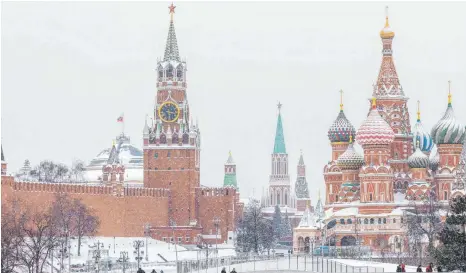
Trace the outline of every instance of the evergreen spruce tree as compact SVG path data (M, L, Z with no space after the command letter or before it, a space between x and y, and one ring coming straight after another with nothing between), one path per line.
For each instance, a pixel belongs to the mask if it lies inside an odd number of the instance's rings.
M442 244L435 252L435 256L437 263L447 270L450 271L457 270L466 271L466 196L460 196L451 200L450 207L450 211L448 215L443 229L440 234L440 240Z
M276 204L272 222L272 223L274 238L277 242L283 236L282 221L281 213L280 209L278 205L277 206Z
M292 236L292 228L291 223L288 216L288 213L286 213L285 218L284 222L283 220L282 231L282 236L287 236L285 237Z

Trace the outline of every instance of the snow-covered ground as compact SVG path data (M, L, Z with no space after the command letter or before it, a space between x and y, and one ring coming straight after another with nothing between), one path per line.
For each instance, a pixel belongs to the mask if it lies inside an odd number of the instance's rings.
M78 243L77 239L71 239L71 257L64 259L65 268L68 269L68 261L71 260L71 265L82 265L87 263L87 261L92 260L92 250L95 250L94 245L99 242L103 251L102 256L102 260L106 259L116 263L116 260L120 258L120 252L128 252L129 262L133 263L137 262L136 258L137 254L133 246L133 242L137 240L142 240L147 246L148 258L146 261L146 245L140 249L141 255L143 258L141 262L143 267L172 268L175 266L176 254L178 254L178 260L196 260L205 256L205 250L199 250L194 246L190 246L190 250L177 244L175 252L175 245L152 239L143 237L94 237L82 239L80 255L78 257ZM235 252L234 247L230 245L218 245L218 255L222 257L227 256L234 256ZM59 268L60 259L55 256L54 261L55 267ZM208 251L211 253L215 252L215 245Z

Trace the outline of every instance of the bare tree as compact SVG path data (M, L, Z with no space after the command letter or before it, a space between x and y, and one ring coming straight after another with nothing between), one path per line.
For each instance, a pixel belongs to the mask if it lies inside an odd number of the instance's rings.
M428 194L421 200L412 200L410 203L410 208L404 212L404 218L405 220L403 224L407 231L408 240L411 252L421 260L423 253L423 241L427 241L427 252L423 255L431 253L434 249L434 243L438 238L443 226L440 215L441 206L436 199L434 193Z
M19 259L23 266L27 268L29 273L38 273L43 272L44 265L51 254L52 250L57 244L57 230L50 211L29 208L27 214L27 219L21 224L21 229L25 237L20 247L19 254Z
M78 256L80 256L81 243L83 236L91 236L95 235L97 231L100 224L99 220L88 207L79 200L75 198L74 203L73 201L76 215L74 230L76 235L78 239Z
M70 172L72 177L71 181L75 182L79 182L84 180L83 174L85 170L85 163L81 160L74 160L72 163L71 172Z
M25 219L25 214L20 208L20 201L16 199L14 200L9 200L2 204L1 221L1 263L2 273L13 273L17 267L20 266L18 253L23 242L24 238L24 234L21 229L21 227Z

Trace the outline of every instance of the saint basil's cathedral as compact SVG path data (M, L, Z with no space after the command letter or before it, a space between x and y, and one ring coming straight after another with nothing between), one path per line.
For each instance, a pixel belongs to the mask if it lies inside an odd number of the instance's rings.
M340 112L328 131L331 148L331 160L324 166L323 173L325 184L325 202L324 209L313 212L311 207L306 209L298 226L294 229L293 244L295 252L308 252L312 247L323 245L344 246L359 245L377 249L388 246L391 251L407 252L406 228L403 224L404 211L417 202L422 202L427 198L433 198L446 207L450 199L466 193L466 177L465 173L466 149L465 141L466 135L465 125L456 119L453 109L452 96L449 83L448 98L445 113L429 133L422 124L418 101L417 119L412 129L407 104L408 99L400 83L393 59L392 42L396 33L389 27L389 20L387 15L385 26L380 32L383 47L382 52L382 61L377 81L373 88L372 98L369 102L369 113L357 131L345 115L342 100L340 104ZM354 147L355 142L364 148L362 155Z

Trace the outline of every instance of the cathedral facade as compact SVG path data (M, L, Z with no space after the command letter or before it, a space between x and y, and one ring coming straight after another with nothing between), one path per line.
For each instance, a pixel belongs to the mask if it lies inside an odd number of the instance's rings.
M406 251L406 227L403 223L405 210L417 202L431 198L446 206L451 198L465 194L465 169L466 151L465 142L466 134L465 125L456 119L452 106L451 91L449 86L446 112L430 132L423 127L418 105L416 122L412 129L407 104L408 98L403 89L394 64L392 44L395 34L389 25L388 15L384 27L380 32L382 44L382 60L377 81L373 88L372 98L369 102L369 114L357 131L345 115L342 100L340 104L340 112L328 131L331 148L331 160L324 166L325 196L325 215L314 215L311 222L307 212L303 217L302 224L295 229L294 244L295 251L302 252L309 251L309 242L318 242L318 245L343 246L359 245L376 249L387 247L394 251ZM359 153L354 146L357 142L362 147L363 154Z

